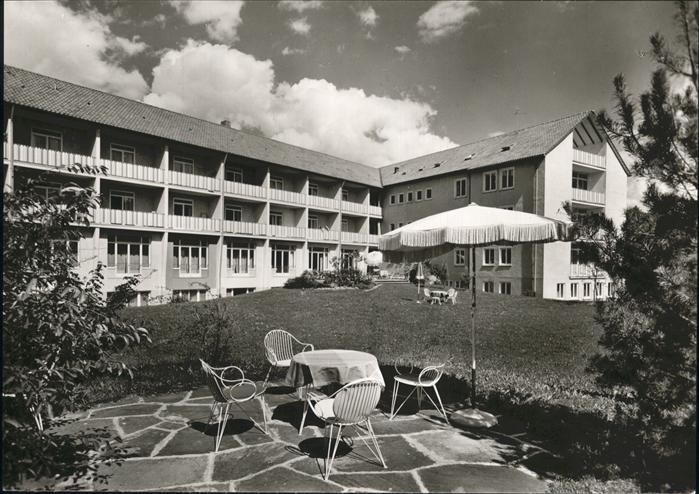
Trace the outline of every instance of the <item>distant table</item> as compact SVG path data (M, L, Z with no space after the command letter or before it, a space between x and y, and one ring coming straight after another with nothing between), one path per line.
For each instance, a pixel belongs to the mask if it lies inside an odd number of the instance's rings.
M353 350L325 349L299 353L292 357L286 379L287 384L296 388L312 385L316 388L335 383L346 384L355 380L365 378L371 378L377 380L385 387L385 382L381 373L376 357L368 353Z
M437 290L431 290L430 293L434 296L438 296L443 303L448 297L448 293L447 291Z

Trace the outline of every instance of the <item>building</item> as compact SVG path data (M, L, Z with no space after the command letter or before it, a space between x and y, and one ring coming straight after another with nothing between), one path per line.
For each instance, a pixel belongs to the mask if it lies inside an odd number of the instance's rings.
M101 262L105 265L105 290L112 291L127 275L140 274L138 305L173 296L194 300L231 295L283 285L286 280L308 269L327 270L333 260L355 252L363 254L377 247L379 234L416 218L467 204L471 199L479 204L513 208L557 217L561 203L571 199L576 210L603 210L614 219L620 218L626 202L626 175L628 171L604 133L596 127L588 112L378 169L232 129L226 122L216 124L5 65L4 70L4 152L5 188L11 188L17 179L47 174L40 189L48 197L67 181L94 187L103 199L84 238L74 247L84 273ZM586 267L577 265L569 243L532 247L486 250L478 267L484 290L541 295L547 298L589 298L605 292ZM459 283L467 256L459 249L442 259L448 266L451 283ZM74 163L105 166L108 174L99 176L68 171L65 167Z

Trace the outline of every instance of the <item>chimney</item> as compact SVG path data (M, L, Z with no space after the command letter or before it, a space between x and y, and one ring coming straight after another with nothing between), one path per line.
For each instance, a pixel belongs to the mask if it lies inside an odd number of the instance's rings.
M220 125L231 128L231 124L230 120L222 120L220 123Z

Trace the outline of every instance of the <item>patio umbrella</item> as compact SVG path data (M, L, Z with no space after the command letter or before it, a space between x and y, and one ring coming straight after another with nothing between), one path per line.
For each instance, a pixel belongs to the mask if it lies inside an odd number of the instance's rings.
M510 245L526 243L545 243L566 239L569 225L562 221L524 212L479 206L473 202L468 206L432 215L413 222L380 236L379 241L379 250L394 260L411 261L418 261L439 256L451 251L456 247L470 247L470 268L472 301L471 308L471 401L472 409L460 412L468 421L493 425L497 420L491 415L476 409L476 327L475 323L476 295L475 248L492 245Z
M417 296L418 301L419 303L420 285L420 281L424 279L423 265L422 262L418 262L416 277L417 283L417 291L418 289Z

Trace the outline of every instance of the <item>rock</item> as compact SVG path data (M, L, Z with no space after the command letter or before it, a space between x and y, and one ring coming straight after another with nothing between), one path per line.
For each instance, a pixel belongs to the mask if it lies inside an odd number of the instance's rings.
M450 418L450 422L455 425L462 427L488 428L492 427L498 423L497 419L493 414L476 409L465 409L463 410L459 410L451 414Z

